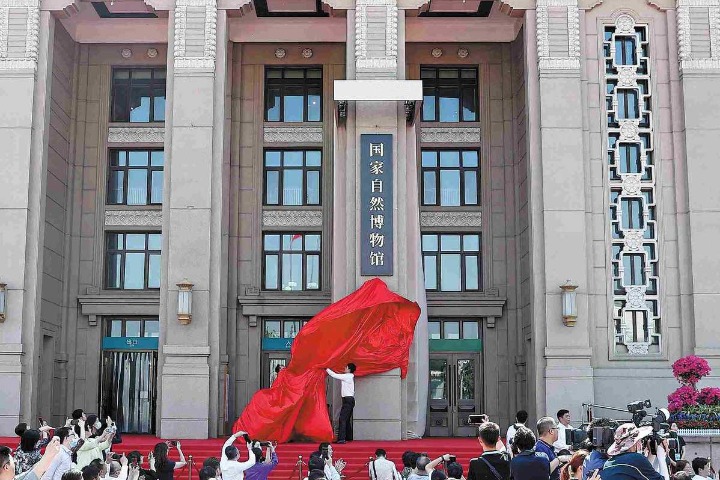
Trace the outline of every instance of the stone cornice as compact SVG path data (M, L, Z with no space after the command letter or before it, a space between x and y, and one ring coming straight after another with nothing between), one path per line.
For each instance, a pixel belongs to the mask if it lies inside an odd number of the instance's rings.
M323 220L322 211L318 210L265 210L262 214L262 227L322 227Z
M157 210L141 209L129 210L124 209L122 210L105 210L104 226L119 226L162 227L162 210Z
M265 126L263 132L263 138L265 143L323 143L323 126Z
M481 128L477 127L423 127L421 130L421 143L481 143Z
M162 127L110 127L108 130L108 143L164 143L164 137L165 129Z
M420 221L421 227L482 227L482 213L479 211L461 211L453 212L444 211L440 212L420 212Z

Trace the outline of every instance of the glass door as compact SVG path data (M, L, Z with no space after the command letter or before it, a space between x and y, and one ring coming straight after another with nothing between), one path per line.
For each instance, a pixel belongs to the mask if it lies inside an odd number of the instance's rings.
M481 394L480 355L469 353L434 353L430 355L429 366L429 436L453 437L457 436L464 437L476 436L475 427L468 425L469 415L481 413L480 402Z
M155 419L155 409L157 385L157 351L104 351L102 365L101 411L103 416L108 415L116 421L119 431L123 433L154 433Z

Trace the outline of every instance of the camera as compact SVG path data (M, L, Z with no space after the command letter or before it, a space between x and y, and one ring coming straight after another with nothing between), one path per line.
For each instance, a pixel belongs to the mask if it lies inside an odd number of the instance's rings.
M455 463L457 459L456 460L456 456L452 455L449 456L449 461L446 463Z
M264 441L266 442L258 442L261 448L262 447L268 447L272 445L272 443L270 442Z
M565 444L577 447L588 439L588 433L585 429L581 428L575 429L565 429Z
M243 435L243 439L244 439L246 443L252 443L250 436L246 433L244 434Z
M615 428L608 426L596 426L589 430L590 434L592 447L602 453L606 453L608 448L614 443Z
M488 422L488 416L484 414L474 414L468 416L468 420L467 424L470 425L474 425L476 426L481 425L487 422Z

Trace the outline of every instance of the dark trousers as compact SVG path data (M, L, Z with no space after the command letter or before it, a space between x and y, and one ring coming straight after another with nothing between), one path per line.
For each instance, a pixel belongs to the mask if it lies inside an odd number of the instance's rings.
M352 415L355 404L354 397L342 397L342 404L339 416L338 441L353 441L353 428Z

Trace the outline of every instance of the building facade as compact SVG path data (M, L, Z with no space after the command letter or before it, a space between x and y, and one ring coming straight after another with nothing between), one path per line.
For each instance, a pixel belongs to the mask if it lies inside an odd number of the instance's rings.
M58 425L74 407L114 416L123 431L155 433L166 438L204 438L225 435L254 392L271 384L277 366L287 364L294 334L315 314L379 273L391 289L422 305L406 379L396 371L357 380L356 439L472 435L467 415L485 412L503 426L523 407L535 418L567 407L578 420L584 402L617 406L648 397L658 407L675 385L669 365L682 355L698 354L720 369L720 328L713 316L720 308L720 256L715 248L720 227L720 194L716 184L720 97L720 0L109 0L0 0L0 283L0 435L11 434L16 424L42 416ZM340 408L338 386L327 384L330 413Z

